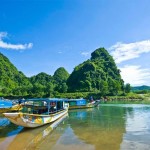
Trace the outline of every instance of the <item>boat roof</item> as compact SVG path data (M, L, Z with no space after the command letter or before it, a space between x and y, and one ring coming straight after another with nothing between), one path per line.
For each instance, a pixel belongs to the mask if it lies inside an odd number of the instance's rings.
M65 101L86 101L86 99L65 99Z
M25 99L25 101L65 101L67 99L55 98L34 98L30 99Z
M67 99L63 98L33 98L31 99L25 99L25 101L84 101L87 100L82 98L80 99L69 99L65 98Z

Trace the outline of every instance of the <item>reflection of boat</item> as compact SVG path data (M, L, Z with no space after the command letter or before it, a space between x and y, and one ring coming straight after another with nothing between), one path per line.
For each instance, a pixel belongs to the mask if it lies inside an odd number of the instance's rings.
M30 141L30 142L27 146L26 148L29 149L32 147L32 148L36 146L37 146L37 144L41 142L45 137L46 139L46 135L47 137L53 130L54 129L69 115L67 114L64 115L64 116L57 120L45 129L32 139L32 141Z
M62 99L56 99L45 98L41 99L29 99L25 100L23 106L22 104L22 108L20 112L17 112L3 113L5 117L6 117L12 122L15 124L26 127L36 127L41 126L43 125L54 121L61 117L68 112L68 103L67 103Z
M99 105L100 101L95 101L87 102L87 100L83 99L68 99L70 100L66 100L69 104L69 109L78 109L87 108L91 108L95 107Z
M16 144L18 150L33 149L37 149L37 148L41 142L42 143L47 137L50 137L53 130L58 127L60 123L65 121L68 117L68 113L58 119L54 122L41 127L32 129L28 128L23 128L19 126L15 126L18 128L14 129L14 131L10 131L9 134L6 130L7 136L3 137L0 136L0 139L4 139L2 140L4 141L0 142L0 149L15 150L16 148ZM59 134L57 138L61 137L60 136ZM12 136L8 136L8 134L10 135Z

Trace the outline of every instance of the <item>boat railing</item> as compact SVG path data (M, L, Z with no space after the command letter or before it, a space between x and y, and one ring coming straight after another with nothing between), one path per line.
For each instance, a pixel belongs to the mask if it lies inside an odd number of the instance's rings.
M23 113L36 114L53 114L61 111L66 109L68 105L66 106L65 102L64 104L63 101L53 101L55 100L51 101L34 101L30 100L28 101L24 101L24 104L22 104L22 108L21 112Z
M63 107L62 109L51 111L50 110L49 114L53 114L61 111L64 110Z
M45 109L37 109L30 107L28 107L24 106L21 111L23 113L36 114L45 114L43 115L53 114L61 111L65 109L64 108L56 109L51 109L48 114L48 109L46 106Z

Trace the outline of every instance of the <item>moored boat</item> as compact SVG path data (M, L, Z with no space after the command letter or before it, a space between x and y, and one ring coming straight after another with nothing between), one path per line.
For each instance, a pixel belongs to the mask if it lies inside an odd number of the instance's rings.
M91 108L95 107L99 105L100 101L96 100L98 101L94 101L94 100L88 102L86 99L69 99L65 101L69 103L69 109L78 109L87 108Z
M66 102L62 99L40 98L37 99L30 99L24 100L24 102L22 105L22 109L18 112L3 113L6 118L7 118L13 123L20 126L33 128L34 127L42 126L42 125L50 123L56 120L64 115L68 112L68 108L69 106L67 102Z

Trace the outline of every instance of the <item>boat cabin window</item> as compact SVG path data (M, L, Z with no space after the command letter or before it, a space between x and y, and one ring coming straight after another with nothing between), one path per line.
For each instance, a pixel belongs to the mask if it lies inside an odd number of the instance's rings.
M50 102L50 111L48 112L53 113L63 110L63 101L52 101L54 102Z
M48 115L46 114L51 114L55 113L64 109L64 103L63 101L59 101L55 100L51 101L47 100L49 101L44 100L46 101L34 100L35 101L31 100L33 101L26 101L23 105L23 107L22 112L24 113L39 114L43 114Z
M48 106L46 101L29 101L25 102L25 104L23 106L22 112L24 113L39 114L44 114L45 112L45 115L48 111Z

